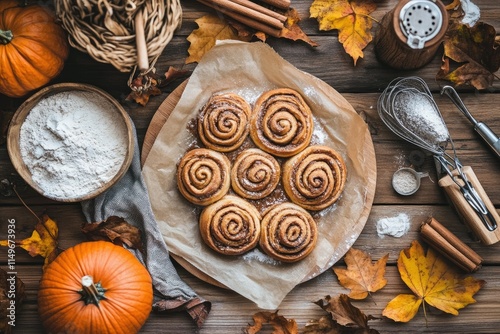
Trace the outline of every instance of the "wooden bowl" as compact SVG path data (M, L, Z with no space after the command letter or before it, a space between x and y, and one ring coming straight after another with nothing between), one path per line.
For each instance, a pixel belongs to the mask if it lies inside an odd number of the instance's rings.
M16 111L12 119L8 130L7 145L8 153L12 163L19 175L33 188L42 195L53 200L64 202L77 202L93 198L107 190L119 180L127 171L132 161L134 148L134 142L133 127L129 116L120 104L110 95L104 91L91 85L75 83L61 83L49 86L42 89L26 100ZM21 153L20 142L20 138L21 128L26 118L34 106L44 99L52 95L63 92L71 92L73 91L81 91L99 96L110 102L116 108L113 110L105 110L111 113L115 112L119 114L126 130L126 148L121 165L117 173L113 177L98 188L81 195L74 197L56 197L45 193L43 189L33 180L31 172L23 160Z

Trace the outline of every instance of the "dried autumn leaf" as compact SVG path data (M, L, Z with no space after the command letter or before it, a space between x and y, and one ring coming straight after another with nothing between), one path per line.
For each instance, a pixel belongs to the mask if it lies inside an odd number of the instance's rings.
M44 264L44 268L58 256L58 228L57 223L48 216L49 215L44 214L41 220L36 224L31 236L20 241L16 241L15 245L24 249L33 257L40 255L45 259ZM9 246L9 241L7 240L0 241L0 246Z
M345 51L354 59L354 65L356 65L358 59L363 57L364 55L362 50L371 42L373 37L370 32L372 27L373 19L369 16L377 7L375 3L371 0L314 0L310 8L310 17L318 19L319 25L319 29L326 31L337 29L338 33L339 42L343 44Z
M214 15L205 15L195 21L199 28L194 30L186 39L190 42L190 46L188 50L189 56L186 60L186 64L197 62L199 62L204 55L215 45L217 40L225 40L229 39L245 41L249 41L249 36L241 37L233 27L224 19Z
M446 5L445 4L445 9L448 10L454 10L461 5L461 1L459 0L453 0L452 2Z
M318 46L318 44L310 39L303 31L298 24L300 21L300 16L297 10L293 8L289 8L286 14L287 19L285 23L283 28L280 33L280 37L288 39L295 41L300 40L305 42L314 47Z
M132 100L141 105L144 106L148 103L151 96L156 96L161 94L161 88L166 86L177 79L184 77L190 71L177 69L174 67L170 66L168 70L162 75L158 74L153 71L147 72L149 73L139 75L133 79L129 85L132 90L125 100Z
M370 320L378 319L370 315L366 315L358 308L352 305L347 295L342 294L335 298L328 295L323 299L319 300L315 303L328 313L335 322L344 327L347 327L351 329L363 329L362 333L378 333L378 331L370 328L368 324L369 319ZM345 333L343 330L341 333Z
M245 334L255 334L259 332L262 328L264 324L270 324L273 328L273 334L298 334L298 325L294 319L288 319L280 315L278 315L278 311L274 312L262 312L258 312L253 315L254 325L248 325L244 331Z
M0 318L2 319L0 322L0 333L4 333L6 334L11 333L12 327L15 326L16 321L17 311L20 310L20 306L26 296L25 293L25 286L21 279L18 278L16 274L9 273L0 268Z
M443 311L454 315L458 315L458 310L474 302L473 296L486 282L482 280L477 280L472 277L460 278L457 272L429 248L426 254L423 248L418 241L413 241L411 247L402 251L398 259L398 269L402 279L405 283L412 291L415 295L405 294L400 294L388 303L382 314L389 318L399 322L409 322L416 314L421 304L426 303Z
M387 254L383 257L373 264L370 255L358 249L351 248L345 255L345 261L347 265L347 269L341 268L333 268L333 269L339 280L341 285L351 290L348 296L354 299L363 299L367 297L369 292L374 292L384 287L388 283L384 276L385 274L386 265L389 255Z
M91 240L101 240L110 241L121 246L124 244L131 248L134 248L142 251L143 247L141 239L141 231L136 227L126 222L123 218L115 216L111 216L104 221L91 223L83 223L81 227L83 233Z
M466 25L456 23L450 27L444 40L444 53L441 68L436 77L439 80L448 80L458 86L463 85L469 85L474 87L479 90L489 88L492 84L495 76L494 73L500 68L500 48L498 42L495 40L496 34L494 27L485 23L480 22L471 28Z

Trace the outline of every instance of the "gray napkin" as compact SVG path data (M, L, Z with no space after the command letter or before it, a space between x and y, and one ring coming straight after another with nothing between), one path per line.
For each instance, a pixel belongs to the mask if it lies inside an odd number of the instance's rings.
M88 223L105 221L110 216L119 216L130 224L135 226L142 231L142 239L144 246L144 254L134 249L129 249L146 267L152 277L154 291L153 310L158 311L169 311L186 310L200 328L211 310L211 303L198 296L189 286L182 281L170 259L167 247L160 232L151 207L148 194L141 171L139 146L136 136L133 160L129 169L123 177L113 186L102 194L93 199L81 202L83 212Z

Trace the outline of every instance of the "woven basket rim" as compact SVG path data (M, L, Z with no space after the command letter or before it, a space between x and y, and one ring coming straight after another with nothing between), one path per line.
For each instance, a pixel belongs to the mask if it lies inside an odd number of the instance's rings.
M100 62L111 64L121 72L129 72L134 69L137 63L137 52L135 39L134 22L133 18L127 22L119 21L122 30L125 34L118 35L103 25L89 22L89 18L96 14L98 0L86 0L85 2L92 5L93 12L89 13L89 8L78 7L79 0L54 0L57 16L63 27L68 33L68 40L71 46L80 51L87 53L94 59ZM141 10L144 18L144 26L149 65L151 69L181 24L182 16L182 9L179 0L135 0L143 5L136 10ZM112 0L104 1L113 4ZM117 10L116 4L112 9ZM120 19L122 15L117 15Z

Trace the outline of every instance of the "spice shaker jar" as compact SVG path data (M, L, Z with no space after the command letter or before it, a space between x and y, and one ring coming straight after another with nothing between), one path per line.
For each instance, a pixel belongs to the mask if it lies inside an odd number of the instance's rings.
M376 55L379 60L396 69L406 70L415 69L423 66L431 61L444 37L448 26L448 14L442 2L438 0L401 0L393 9L384 16L381 22L380 27L374 39L374 46Z

